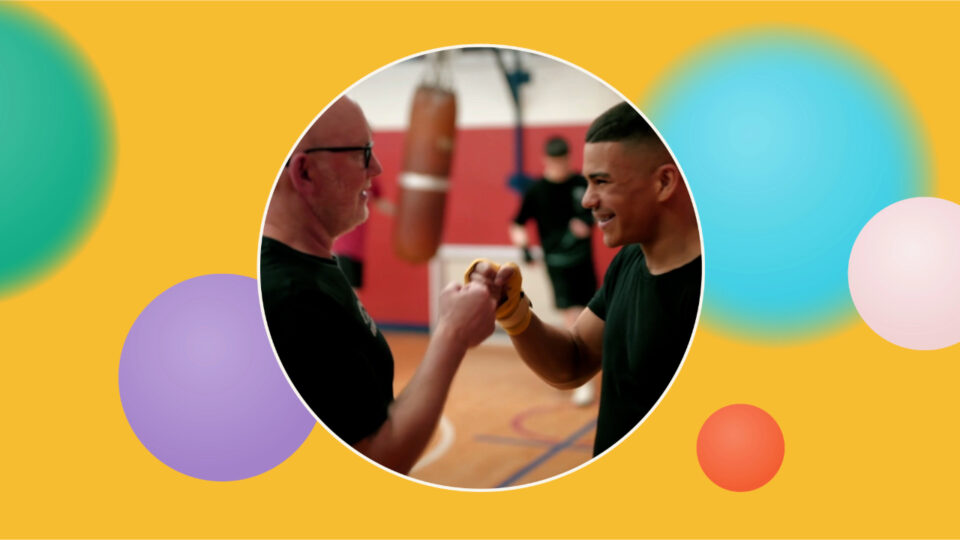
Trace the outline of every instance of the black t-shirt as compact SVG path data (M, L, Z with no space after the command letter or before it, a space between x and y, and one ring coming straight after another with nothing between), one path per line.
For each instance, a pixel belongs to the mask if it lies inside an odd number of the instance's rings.
M697 314L701 290L702 260L701 256L681 267L660 275L650 275L640 244L633 244L621 249L609 266L602 286L588 305L592 312L605 321L603 339L601 396L594 450L596 456L624 437L651 409L668 386L680 364L690 341Z
M557 183L542 179L532 184L525 194L519 211L514 220L515 224L524 225L530 218L536 221L541 244L545 254L546 265L557 267L568 267L591 261L592 247L590 237L578 238L569 230L569 222L574 216L589 225L593 224L591 212L582 206L581 200L587 186L586 178L578 174L573 174L563 182Z
M284 369L297 390L311 409L329 429L351 445L374 433L386 421L388 408L393 399L394 362L388 344L356 296L334 259L318 257L298 251L278 241L266 237L262 239L260 283L266 319L270 335Z

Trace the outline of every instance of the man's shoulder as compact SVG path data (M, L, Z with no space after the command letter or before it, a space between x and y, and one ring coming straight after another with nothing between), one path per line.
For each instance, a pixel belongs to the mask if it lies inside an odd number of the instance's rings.
M530 184L527 188L524 193L524 198L534 197L542 193L545 185L550 182L543 177L541 177Z
M353 295L348 285L341 284L341 273L335 262L326 263L307 256L300 256L290 248L276 241L265 238L260 261L260 286L265 303L284 304L301 304L327 300L333 302L348 293Z
M264 306L268 313L292 311L325 311L343 303L337 291L325 286L323 282L301 273L275 273L265 272L261 277L261 290Z
M261 270L278 271L303 271L313 274L339 271L335 259L321 257L302 252L286 244L268 237L263 237L261 246L260 261Z
M641 244L630 244L622 248L614 258L610 265L614 275L626 275L638 278L643 281L656 280L666 286L695 283L700 284L702 271L702 258L698 256L692 260L680 266L663 273L651 274Z
M616 254L608 266L604 282L609 282L611 286L616 286L621 280L621 276L626 275L642 274L645 268L644 255L642 250L639 244L629 244L622 247Z

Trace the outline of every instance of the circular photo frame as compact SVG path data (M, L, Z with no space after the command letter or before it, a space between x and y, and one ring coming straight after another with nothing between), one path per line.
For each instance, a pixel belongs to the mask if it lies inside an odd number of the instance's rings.
M389 471L428 485L468 491L503 490L538 484L577 470L618 445L654 410L680 370L699 319L703 284L702 245L698 214L680 165L655 128L624 96L593 75L569 63L534 51L503 46L469 45L427 51L385 66L348 88L311 121L283 162L264 214L258 276L264 317L278 361L301 400L332 435L363 457Z

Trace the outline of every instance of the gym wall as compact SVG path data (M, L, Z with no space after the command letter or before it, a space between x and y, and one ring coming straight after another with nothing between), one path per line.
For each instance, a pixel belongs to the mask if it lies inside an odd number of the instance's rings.
M509 89L491 51L455 52L449 62L449 75L458 100L458 128L448 193L442 243L496 246L510 245L508 228L521 200L519 194L508 187L508 179L515 171L515 111ZM522 68L530 73L530 81L521 88L524 125L524 173L537 178L542 171L541 154L545 141L555 135L563 135L571 142L571 162L577 170L582 162L582 140L592 119L623 98L602 83L574 67L546 57L521 52ZM385 327L425 329L430 322L428 264L410 264L395 257L392 244L393 219L381 213L371 203L371 216L367 227L364 287L359 296L373 317ZM395 64L374 74L349 90L348 95L362 106L374 132L375 152L384 169L380 180L384 197L396 202L399 189L396 181L403 165L404 140L414 90L430 69L429 62L418 59ZM616 251L605 247L596 233L594 239L597 274L601 277ZM515 58L509 50L504 59L512 70ZM535 226L528 224L532 241L536 242Z

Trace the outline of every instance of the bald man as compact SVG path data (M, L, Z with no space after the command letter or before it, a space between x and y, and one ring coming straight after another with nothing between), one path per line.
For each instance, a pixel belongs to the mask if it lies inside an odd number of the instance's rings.
M496 297L507 296L498 316L523 360L545 381L560 388L575 388L603 368L594 455L604 452L632 430L656 403L674 377L690 341L699 306L702 266L700 235L693 204L677 165L653 129L628 102L610 108L592 123L585 137L583 172L589 183L581 204L590 209L608 247L623 246L608 267L603 284L569 329L545 325L533 312L517 286L514 267L498 268L488 263L476 264L469 275L473 283L487 283Z
M388 344L350 286L330 250L335 239L367 219L370 181L383 170L372 149L372 134L360 106L346 97L337 100L321 115L298 144L278 180L268 208L261 247L260 280L264 308L270 335L287 375L308 406L333 433L367 457L405 475L419 458L438 422L452 379L467 350L483 341L493 332L495 302L485 284L449 285L440 295L439 319L423 359L411 381L395 399L393 392L394 363Z

